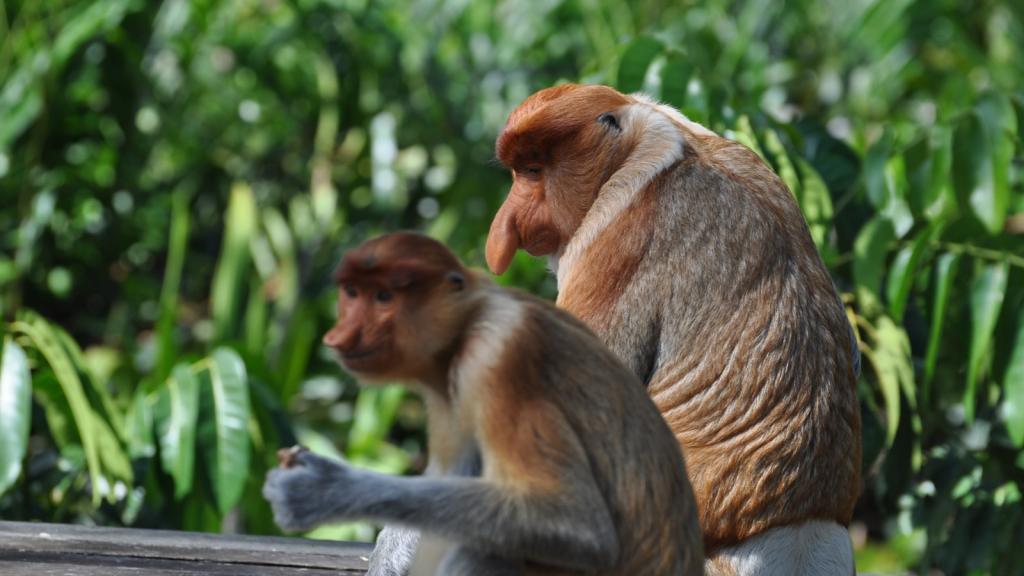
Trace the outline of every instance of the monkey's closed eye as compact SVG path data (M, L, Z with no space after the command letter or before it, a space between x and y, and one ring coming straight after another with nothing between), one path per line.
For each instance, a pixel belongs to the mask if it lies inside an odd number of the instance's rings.
M534 167L528 167L525 171L526 173L531 174L539 174L541 171L541 167L537 166L532 166Z
M390 302L393 298L393 293L388 290L379 290L375 296L375 300L378 302L385 303Z
M357 292L356 288L352 285L345 285L344 290L349 299L353 299L357 297Z
M617 131L621 131L621 127L618 122L616 117L610 113L605 113L598 117L596 121L607 125L617 130Z

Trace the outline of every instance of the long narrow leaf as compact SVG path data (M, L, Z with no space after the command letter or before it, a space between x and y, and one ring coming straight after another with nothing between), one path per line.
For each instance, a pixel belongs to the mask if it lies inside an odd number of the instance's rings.
M29 337L33 344L43 355L52 369L68 402L80 436L92 484L93 504L98 506L100 502L99 482L102 471L96 436L93 423L94 413L89 403L79 375L54 331L47 322L33 313L23 311L19 320L11 324L12 330L19 331Z
M819 174L810 163L801 158L795 157L800 176L802 187L802 191L799 201L800 207L808 224L813 239L820 253L825 254L830 250L828 236L831 229L834 212L831 197L827 186Z
M930 394L930 388L938 356L939 346L949 300L950 292L956 273L960 255L953 253L945 253L938 257L935 266L935 293L931 315L931 323L929 340L924 369L925 376L921 391L923 402L927 405Z
M231 337L235 328L241 302L244 301L242 288L246 285L248 277L247 271L250 261L249 243L256 225L258 215L252 190L245 184L238 183L233 186L226 216L226 228L221 251L213 282L211 298L211 313L214 324L214 333L213 344L218 344Z
M1018 448L1024 447L1024 311L1019 316L1015 341L1003 382L1004 402L1004 413L1007 430L1012 441Z
M10 335L4 335L0 352L0 496L13 485L20 474L27 447L31 421L31 395L32 383L26 355L22 348L15 343Z
M187 248L190 223L188 204L190 199L185 191L177 190L173 196L170 232L168 243L168 254L159 301L159 313L155 329L156 349L156 363L151 377L153 382L160 382L167 378L178 355L178 347L175 334L178 304L178 295Z
M881 293L882 275L889 246L895 236L892 225L888 219L878 215L867 222L855 240L853 269L858 302L863 310L870 316L881 312L882 306Z
M244 363L235 352L227 348L216 348L209 358L210 381L213 394L216 434L215 453L207 452L207 458L212 454L216 457L206 462L212 477L215 497L219 511L224 515L237 503L243 492L250 459L250 444L247 430L251 413L247 375Z
M898 321L902 321L911 289L920 263L925 252L938 233L941 228L939 224L934 224L918 233L911 246L900 250L891 264L887 287L887 295L889 302L889 316Z
M968 423L972 423L975 416L976 388L982 362L990 344L1004 297L1008 278L1008 265L1004 263L987 265L978 273L971 287L971 297L972 327L967 380L964 395L965 414Z

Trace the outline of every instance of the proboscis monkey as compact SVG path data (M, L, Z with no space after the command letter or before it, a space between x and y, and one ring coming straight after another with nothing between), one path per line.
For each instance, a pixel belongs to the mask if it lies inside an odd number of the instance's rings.
M346 254L334 277L339 287L337 325L323 337L343 367L366 384L402 381L421 392L428 411L429 477L396 477L362 470L300 450L280 453L281 467L269 472L263 491L281 528L294 531L332 520L368 518L409 526L424 533L412 564L412 574L483 576L511 574L666 575L703 575L702 545L694 498L675 439L634 374L577 318L538 298L496 285L483 273L467 270L444 245L419 234L397 233L366 242Z
M558 280L558 306L580 317L640 378L681 445L699 505L708 574L850 575L855 567L847 528L857 499L861 457L860 416L854 387L860 356L850 325L794 197L774 172L749 148L721 137L643 95L625 95L604 86L563 85L535 93L512 113L497 142L497 157L511 169L514 181L507 198L494 219L486 247L487 264L496 275L504 273L517 249L547 257Z

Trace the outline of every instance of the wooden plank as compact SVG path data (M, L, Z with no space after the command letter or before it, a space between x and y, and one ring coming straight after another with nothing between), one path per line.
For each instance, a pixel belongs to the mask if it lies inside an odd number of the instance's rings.
M82 575L151 573L158 574L304 574L317 575L321 573L361 574L365 572L372 544L319 541L296 538L228 535L167 531L16 522L0 522L0 573L5 575L78 574ZM81 565L81 570L67 568Z

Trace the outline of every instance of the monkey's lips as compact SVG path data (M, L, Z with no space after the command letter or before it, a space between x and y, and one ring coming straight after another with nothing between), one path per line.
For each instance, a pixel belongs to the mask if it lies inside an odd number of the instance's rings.
M340 364L348 370L356 372L361 372L371 368L375 353L374 349L369 351L349 352L336 351L336 357Z

